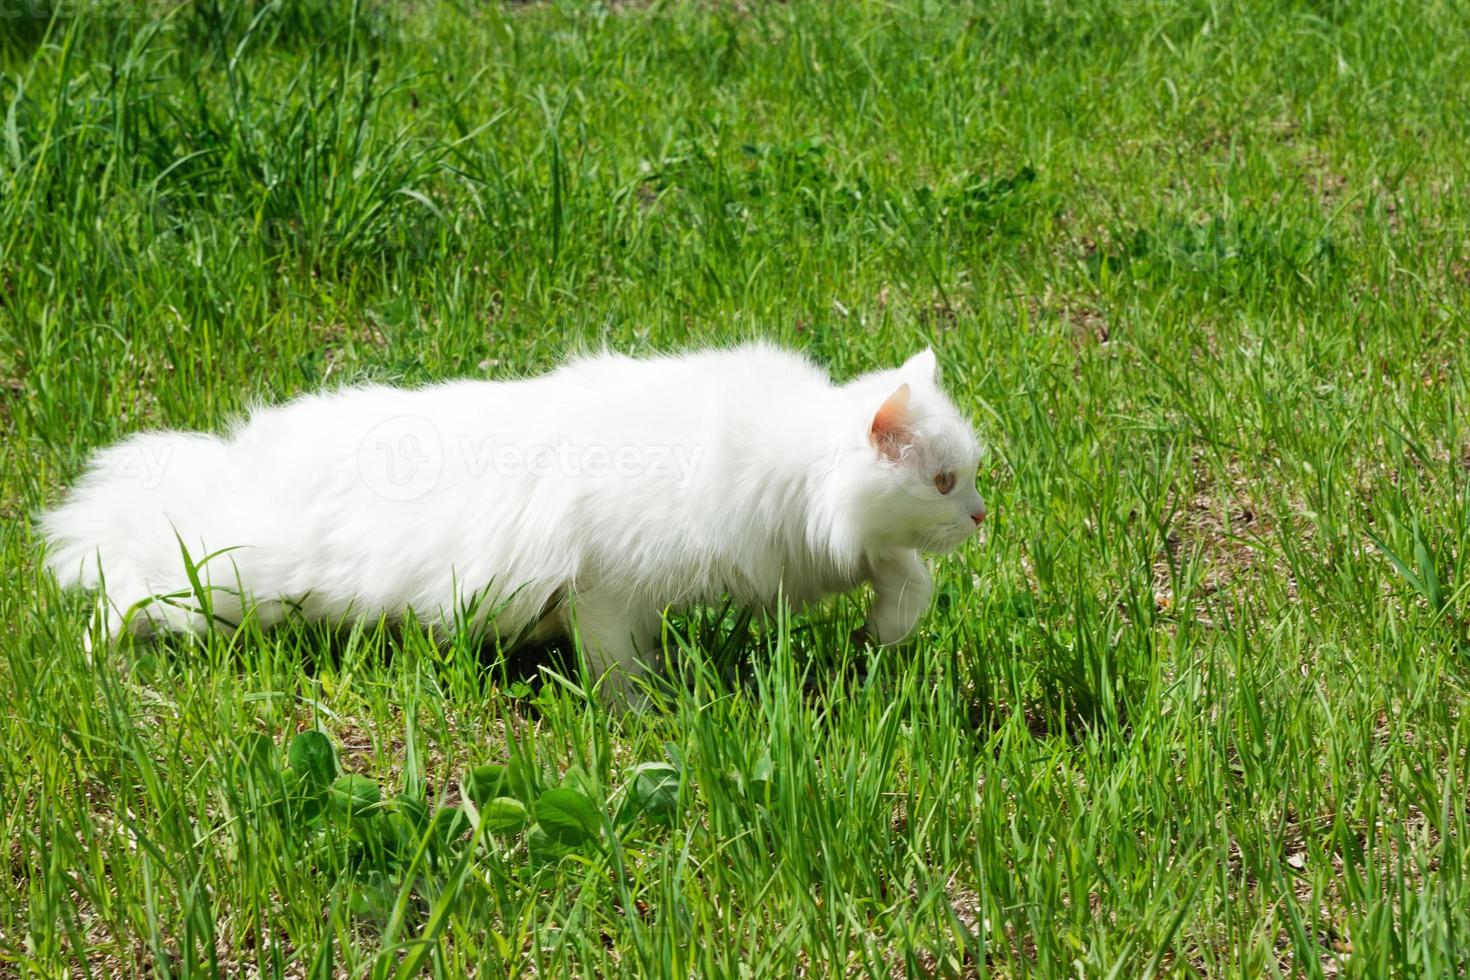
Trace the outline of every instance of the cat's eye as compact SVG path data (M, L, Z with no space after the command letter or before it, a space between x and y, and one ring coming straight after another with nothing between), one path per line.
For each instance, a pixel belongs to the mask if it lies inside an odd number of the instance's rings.
M956 483L956 475L952 472L944 472L936 475L934 481L936 487L941 494L948 494L954 487Z

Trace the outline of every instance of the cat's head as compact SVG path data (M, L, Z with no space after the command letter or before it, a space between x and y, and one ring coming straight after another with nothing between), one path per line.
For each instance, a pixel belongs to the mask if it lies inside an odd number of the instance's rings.
M858 383L865 402L866 446L862 451L869 478L864 480L864 522L867 532L897 546L941 553L951 551L976 532L987 512L976 485L980 449L973 431L940 387L936 357L926 348L897 369L869 375Z

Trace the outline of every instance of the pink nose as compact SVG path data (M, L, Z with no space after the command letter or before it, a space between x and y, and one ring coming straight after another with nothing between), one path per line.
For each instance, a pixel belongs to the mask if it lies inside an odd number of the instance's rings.
M971 514L972 519L977 526L981 524L985 520L987 512L982 509Z

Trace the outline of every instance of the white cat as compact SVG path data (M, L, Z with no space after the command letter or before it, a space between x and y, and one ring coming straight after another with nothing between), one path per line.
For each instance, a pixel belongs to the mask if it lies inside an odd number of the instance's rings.
M975 481L979 452L974 435L939 387L934 355L927 349L897 369L876 372L839 386L801 356L763 343L642 360L607 353L574 359L549 375L517 381L460 380L417 389L365 386L317 394L255 411L225 435L162 431L138 434L98 453L70 500L42 518L50 566L63 586L106 587L99 600L108 635L125 628L202 631L208 619L183 557L187 550L215 622L230 629L249 611L268 624L289 613L334 620L404 613L442 624L466 613L486 618L504 640L579 634L591 665L622 690L656 648L663 611L730 597L743 604L808 603L871 581L876 594L865 632L882 645L909 635L929 603L932 582L920 552L949 552L972 534L986 515Z

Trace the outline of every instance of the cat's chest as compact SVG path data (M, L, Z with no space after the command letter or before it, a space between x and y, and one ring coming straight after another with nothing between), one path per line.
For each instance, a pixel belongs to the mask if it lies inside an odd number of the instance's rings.
M831 595L852 590L867 580L862 567L842 567L822 557L773 549L757 561L732 564L708 584L707 592L714 594L728 594L744 602L772 605L782 600L797 604L816 602Z

